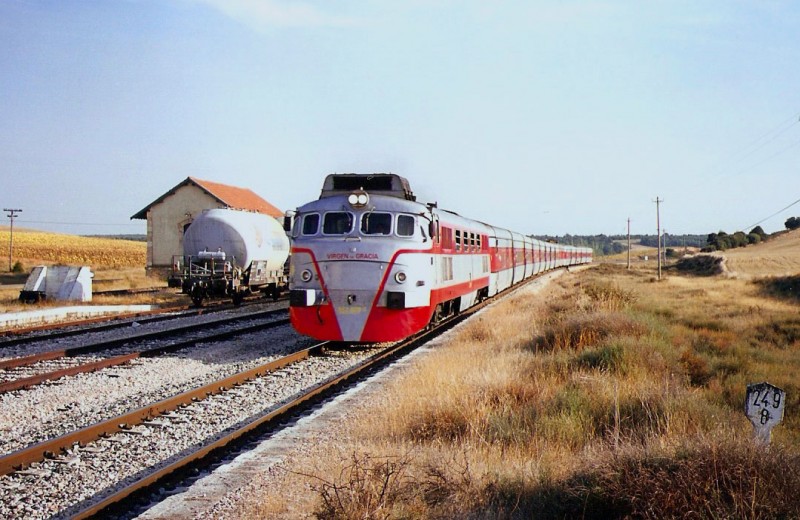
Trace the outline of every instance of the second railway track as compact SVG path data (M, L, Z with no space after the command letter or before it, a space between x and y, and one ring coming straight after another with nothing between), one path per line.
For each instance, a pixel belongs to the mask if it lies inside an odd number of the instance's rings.
M226 318L204 323L202 329L196 325L189 325L152 332L133 334L129 336L96 342L91 344L0 360L0 393L23 389L40 383L122 364L141 357L150 357L166 354L204 342L218 341L268 328L289 324L284 310L273 310Z

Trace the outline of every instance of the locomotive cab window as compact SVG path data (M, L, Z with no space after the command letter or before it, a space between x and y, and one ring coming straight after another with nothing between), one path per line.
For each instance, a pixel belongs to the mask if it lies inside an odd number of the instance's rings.
M399 215L397 222L397 234L400 236L409 237L414 235L415 220L414 217L407 215Z
M346 212L330 212L325 214L323 221L323 233L327 235L341 235L349 233L353 227L353 214Z
M391 231L392 215L388 213L379 213L371 212L363 214L361 221L361 233L365 235L389 235Z
M317 234L319 227L319 214L308 214L303 217L302 234L305 235L313 235Z

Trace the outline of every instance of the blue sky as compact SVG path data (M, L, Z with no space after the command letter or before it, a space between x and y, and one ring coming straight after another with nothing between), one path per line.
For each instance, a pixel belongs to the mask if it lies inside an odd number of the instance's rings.
M788 0L626 1L424 1L148 0L48 1L0 0L0 204L24 210L14 225L79 234L144 233L146 224L129 217L188 176L250 188L284 211L318 197L324 175L335 172L395 172L408 178L419 199L486 222L532 234L623 234L629 217L634 234L656 232L656 197L661 197L661 226L671 234L745 230L759 221L767 231L780 230L787 217L800 215L800 204L779 212L800 197L800 36L800 4Z

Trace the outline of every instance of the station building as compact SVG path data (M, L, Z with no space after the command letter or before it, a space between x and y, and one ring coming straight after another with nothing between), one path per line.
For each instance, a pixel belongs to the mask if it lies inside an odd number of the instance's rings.
M132 216L131 219L147 220L147 253L146 270L149 275L161 275L165 276L169 274L174 256L183 254L183 234L196 216L206 209L223 208L257 212L271 216L283 223L283 212L259 196L249 189L232 186L200 179L190 176Z

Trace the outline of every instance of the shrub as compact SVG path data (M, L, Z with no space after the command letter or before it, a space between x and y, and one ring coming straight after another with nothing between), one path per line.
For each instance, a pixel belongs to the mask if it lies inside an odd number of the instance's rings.
M685 350L680 357L680 361L689 378L691 384L695 386L705 386L713 376L712 368L704 357L689 350Z
M16 261L13 265L11 272L16 273L21 273L25 272L25 270L24 266L20 261Z
M582 286L583 292L600 308L606 310L615 311L628 306L636 301L636 296L632 291L625 290L618 286L605 282L592 282Z
M540 336L533 341L531 348L535 351L543 350L545 351L567 349L581 350L587 347L595 346L603 339L613 335L628 336L640 336L646 333L645 327L624 314L617 312L596 312L568 316L553 320Z
M674 449L674 453L659 453L654 450L632 450L606 459L568 480L544 486L522 501L543 518L796 518L800 507L800 496L794 492L800 484L800 457L776 445L766 452L744 442L739 444L731 443L684 445Z
M792 300L800 300L800 274L795 276L772 278L760 280L756 282L761 288L763 293L770 296L780 298L784 298Z
M576 361L578 366L586 368L604 371L615 371L624 368L625 350L620 344L610 344L595 348L586 350L579 355Z
M679 260L675 266L678 271L699 276L714 276L722 273L722 258L717 256L707 255L698 255L691 257L685 257Z

